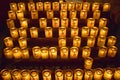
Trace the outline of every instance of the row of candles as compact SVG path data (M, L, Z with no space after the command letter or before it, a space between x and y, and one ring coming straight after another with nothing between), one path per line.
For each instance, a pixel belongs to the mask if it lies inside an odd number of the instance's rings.
M50 3L52 2L36 2L36 4L33 2L28 2L28 6L27 4L28 7L27 7L29 11L37 10L40 11L44 11L42 10L46 11L51 10L57 11L62 10L66 10L70 11L71 10L75 10L79 11L83 9L84 10L90 11L88 10L90 10L90 6L91 4L88 2L82 2L84 3L80 2L76 2L78 3L72 2L61 2L63 3L55 2ZM19 10L24 11L26 11L26 6L24 2L19 2L18 4L16 3L10 3L10 10L15 11ZM109 11L110 9L110 3L104 3L102 6L102 11L105 12ZM100 3L94 2L96 3L92 3L92 7L92 11L99 10L100 8Z
M120 67L116 67L118 68L107 68L103 69L101 68L91 69L87 69L83 70L79 68L75 69L76 70L66 69L68 70L57 69L54 71L49 69L45 69L40 72L40 70L36 69L29 70L27 69L15 69L11 70L9 69L5 69L1 70L1 76L3 80L104 80L102 79L107 80L114 80L112 79L119 80L120 78Z

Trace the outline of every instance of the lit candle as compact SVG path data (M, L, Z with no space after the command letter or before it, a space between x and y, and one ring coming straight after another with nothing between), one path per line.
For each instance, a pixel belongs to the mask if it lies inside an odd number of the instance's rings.
M30 75L31 75L31 79L29 80L39 80L39 72L36 70L31 70Z
M102 80L103 74L103 69L99 68L97 68L96 70L95 68L94 75L94 80Z
M93 58L89 57L87 57L86 59L85 57L84 64L84 68L87 69L91 69L93 64Z
M114 57L116 56L118 49L116 46L112 46L108 48L108 56L113 58Z
M65 80L73 80L73 74L72 70L66 70L65 75Z
M104 75L103 76L105 80L112 80L113 72L114 71L110 68L106 69L105 68Z
M76 5L76 9L77 11L81 11L82 9L82 3L81 2L77 2Z
M66 46L66 38L60 38L59 37L58 42L59 47L63 47Z
M19 19L24 18L24 14L23 11L19 10L15 13L17 14L17 18Z
M61 10L67 10L67 3L66 2L62 2L61 5Z
M84 80L93 80L93 71L90 69L86 70L85 69Z
M31 26L30 31L31 38L38 38L38 28L36 27L32 27Z
M99 48L98 53L98 57L103 58L105 58L107 53L107 47L103 46L102 46L100 47Z
M35 10L35 3L33 2L28 2L28 10L30 11Z
M16 28L11 28L10 30L10 34L12 38L18 38L19 34L18 36L18 29Z
M104 3L103 8L103 12L107 12L110 11L110 3Z
M94 27L90 28L90 36L92 36L97 37L98 33L98 28L97 27Z
M95 23L95 19L93 18L88 18L87 21L87 27L91 27L90 28L94 27Z
M70 10L70 14L69 18L76 18L77 12L76 10L72 10L71 12Z
M60 18L62 19L63 18L67 18L67 10L61 10L60 13Z
M17 11L17 4L15 3L10 3L10 9L13 11Z
M102 36L98 36L97 42L97 46L100 46L98 47L103 46L104 46L106 41L106 37Z
M36 10L32 10L31 13L31 19L38 19L38 11Z
M16 19L16 15L15 12L10 10L9 12L8 10L8 18L14 20Z
M84 26L83 28L82 26L81 37L88 37L89 35L89 31L90 31L88 27Z
M6 47L13 47L14 46L13 41L14 40L10 37L5 37L4 39L4 43Z
M51 3L49 2L44 2L44 10L46 11L51 10Z
M49 50L49 55L51 59L56 59L57 57L57 48L55 47L50 47Z
M39 46L34 46L32 49L32 51L34 59L40 59L41 55L41 51Z
M87 10L81 10L80 13L80 19L87 19L87 13L88 15Z
M20 48L18 47L14 47L12 50L13 54L12 52L14 59L18 59L22 58L22 54L24 53L22 53Z
M45 30L45 37L48 38L52 38L53 34L52 27L46 27Z
M73 28L77 28L78 26L78 18L72 18L71 21L70 25L72 29Z
M22 48L22 59L29 59L29 57L30 57L28 48L24 48L23 50Z
M68 11L74 10L75 8L75 3L73 2L68 2Z
M62 2L63 4L63 0L59 0L60 5Z
M27 39L23 37L19 37L21 38L18 38L18 41L20 48L27 48Z
M89 36L87 39L87 46L92 47L94 47L96 38L93 36Z
M19 69L15 69L11 71L12 76L12 80L21 80L22 77Z
M18 5L18 9L22 11L25 11L26 10L25 5L25 3L23 2L19 2Z
M12 51L10 47L9 49L8 47L4 49L4 54L7 59L12 59L13 57Z
M36 2L36 7L37 11L43 11L43 2Z
M20 27L18 31L19 31L20 38L21 37L27 37L27 30L25 28L21 27Z
M60 55L61 59L68 59L68 48L66 47L61 47L60 50Z
M55 80L63 80L64 74L63 76L63 71L59 69L58 68L55 72Z
M59 11L59 2L52 2L52 7L53 11Z
M101 14L100 10L95 10L93 13L93 18L95 19L99 19L100 18L100 14Z
M48 49L47 47L42 47L41 50L41 58L44 59L48 59L49 56Z
M108 33L108 27L102 27L104 28L100 28L99 35L101 36L105 36L106 37Z
M107 46L114 46L116 43L117 38L114 36L109 36L107 42Z
M52 75L50 70L46 69L42 71L42 74L43 80L52 80Z
M115 80L119 80L120 78L120 67L118 67L117 69L116 67L114 74L114 78Z
M73 37L78 36L79 28L71 28L71 37Z
M60 26L60 22L59 18L52 18L52 27L54 28L58 28Z
M81 37L77 36L76 35L73 39L73 46L78 47L80 47L81 43Z
M48 10L47 12L46 10L47 19L52 19L54 17L54 13L53 10Z
M91 48L87 46L84 46L82 50L82 57L85 58L89 57L91 53Z
M79 50L78 47L71 47L70 50L70 58L73 59L77 59L78 57Z
M22 79L23 80L30 80L30 74L28 70L23 70L21 71Z
M28 20L25 18L21 18L20 21L20 26L24 28L28 28Z
M59 37L61 38L65 38L66 36L66 28L64 27L60 27L59 30Z
M39 20L40 28L44 28L47 27L47 19L45 18L40 18Z
M90 7L90 3L88 2L84 2L83 5L83 10L85 10L89 11Z
M106 27L107 25L107 18L100 18L99 23L99 27L101 28L102 27Z
M6 21L8 29L9 28L14 28L15 26L14 20L10 19L7 19Z
M92 11L94 11L99 10L100 4L96 2L92 4Z
M3 80L11 80L12 78L9 70L8 69L5 69L1 70L1 76Z
M83 76L83 70L81 69L77 69L75 70L74 71L74 80L82 80Z
M68 20L69 22L68 18L62 18L61 21L61 27L63 27L67 28L69 23Z

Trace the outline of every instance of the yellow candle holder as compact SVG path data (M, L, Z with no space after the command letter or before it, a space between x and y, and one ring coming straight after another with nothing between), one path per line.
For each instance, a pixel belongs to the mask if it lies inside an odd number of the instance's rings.
M49 2L44 2L44 10L46 11L51 10L51 3Z
M59 37L58 42L59 47L65 47L66 45L66 38L60 38Z
M52 80L52 74L51 70L47 69L46 69L42 71L42 74L43 80Z
M100 5L101 4L96 2L92 4L92 11L94 11L99 10L100 6Z
M36 7L37 11L43 11L43 2L36 2Z
M84 2L83 5L83 10L85 10L89 11L90 9L90 3L88 2Z
M81 10L80 13L80 19L87 19L87 13L88 15L87 10Z
M91 27L90 28L94 27L95 23L95 19L93 18L88 18L87 21L87 27Z
M30 80L31 77L29 71L27 70L23 70L21 71L22 79L23 80Z
M73 46L76 47L80 47L81 43L81 37L77 36L76 35L73 39Z
M65 38L66 36L66 28L64 27L60 27L59 30L59 38Z
M62 70L58 69L56 70L55 71L55 80L63 80L64 77L63 72Z
M68 59L68 52L69 52L67 47L61 47L60 50L60 55L61 59Z
M60 22L59 18L52 18L52 27L55 28L59 28L60 24Z
M83 28L82 26L81 37L88 37L89 35L89 33L90 29L88 27L84 26Z
M1 76L3 80L8 80L12 79L10 71L8 69L5 69L1 70Z
M29 53L29 49L28 48L24 48L23 50L22 48L22 55L23 53L22 59L29 59L30 57Z
M76 18L77 12L76 10L74 10L70 11L69 19L70 18Z
M48 38L52 38L53 36L53 34L52 27L46 27L45 30L45 37Z
M91 69L93 64L93 58L89 57L87 57L86 59L85 57L84 64L84 68L87 69Z
M62 18L61 21L61 27L63 27L67 28L69 23L69 22L68 18Z
M82 9L82 3L81 2L77 2L76 5L76 9L77 11L81 11Z
M55 47L50 47L49 50L49 55L51 59L56 59L57 57L57 48Z
M39 21L40 28L44 28L47 27L47 19L45 18L40 18Z
M117 69L116 67L114 74L114 78L115 80L119 80L120 78L119 74L120 76L120 67L118 67Z
M78 18L72 18L70 24L71 28L77 28L78 26Z
M84 58L88 58L90 56L91 52L91 48L87 46L84 46L82 50L82 57Z
M117 37L113 36L109 36L107 42L107 46L114 46L116 43Z
M97 46L102 47L100 46L104 46L106 41L106 37L102 36L98 36L97 42Z
M18 5L18 9L22 11L25 11L26 10L25 3L23 2L19 2Z
M103 69L101 68L97 68L96 70L95 68L94 75L94 80L102 80L103 74Z
M78 36L79 30L79 28L71 28L71 37L73 37Z
M39 72L36 70L32 70L30 71L31 79L32 80L39 80L40 79L39 76Z
M113 58L114 57L115 57L118 51L118 48L116 46L112 46L108 48L108 56Z
M99 35L100 36L105 36L106 37L108 33L108 27L102 27L104 28L100 28Z
M61 5L61 10L67 10L67 3L66 2L62 2Z
M98 28L97 27L94 27L90 28L90 36L92 36L97 37L98 33Z
M59 2L52 2L52 7L53 11L59 11Z
M38 11L36 10L32 10L31 13L31 19L38 19Z
M4 43L6 47L13 47L14 46L13 41L14 40L10 37L5 37L4 39Z
M31 38L38 38L38 28L36 27L31 27L30 30L30 34Z
M54 17L54 13L53 10L48 10L47 12L46 10L47 19L52 19Z
M10 47L9 49L8 47L4 49L4 54L7 59L12 59L13 57L12 51Z
M108 26L107 25L107 18L100 18L99 23L99 28L104 27Z
M110 11L110 7L111 7L110 3L104 3L103 6L103 12L107 12Z
M18 38L18 41L20 48L27 48L27 39L23 37L19 37L21 38Z
M84 80L93 80L93 71L90 69L86 70L85 69Z
M8 10L8 18L14 20L16 19L16 13L14 11L10 10L9 12Z
M14 47L12 50L13 54L12 52L14 59L21 59L22 58L22 54L23 54L20 48L18 47Z
M19 10L17 11L16 12L18 20L19 19L24 18L24 14L23 11Z
M93 36L89 36L87 39L87 46L92 47L94 47L96 38Z
M68 11L75 10L75 3L73 2L68 2Z
M28 29L28 20L25 18L21 18L20 21L20 26L26 29L27 27Z
M102 46L100 47L99 48L98 53L98 57L103 58L105 58L107 53L107 47L103 46Z
M60 17L61 19L66 18L67 18L67 10L61 10L60 13Z
M41 58L44 59L48 59L49 57L49 55L48 50L50 50L46 47L42 47L41 50Z
M19 32L19 36L22 37L27 37L27 30L25 28L21 27L20 27L18 31Z
M36 59L40 59L41 55L41 50L39 46L34 46L32 49L33 58Z
M14 28L15 26L14 20L10 19L7 19L6 21L8 29L9 28Z
M75 69L74 72L74 80L82 80L83 76L83 70L81 69Z
M103 77L105 80L112 80L113 74L113 70L110 68L106 68L108 69L105 69Z
M15 11L17 11L17 4L15 3L10 3L10 10Z
M13 80L21 80L22 78L21 74L19 69L14 69L11 71L12 79Z
M65 74L64 78L65 76L65 80L73 80L73 71L71 70L66 70Z
M33 2L29 2L28 5L28 10L30 11L35 10L35 3Z
M73 59L77 59L78 57L79 50L78 47L71 47L70 50L70 58Z
M95 19L99 19L101 15L101 14L100 10L95 10L93 13L93 18Z
M11 28L10 30L10 34L12 38L18 38L19 37L18 30L17 28Z

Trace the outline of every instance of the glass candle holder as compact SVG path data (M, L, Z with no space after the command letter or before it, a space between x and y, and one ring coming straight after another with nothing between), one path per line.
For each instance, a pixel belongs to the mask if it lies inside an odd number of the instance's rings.
M30 80L31 77L29 71L27 70L23 70L21 71L22 79L23 80Z
M28 48L24 48L23 50L22 48L22 52L23 56L22 54L22 59L29 59L30 57L29 53L29 49Z
M25 18L21 18L20 21L20 26L26 29L27 27L28 29L28 20Z
M57 48L55 47L50 47L49 50L49 55L51 59L56 59L57 57Z
M91 69L92 67L93 62L93 58L89 57L87 57L86 59L85 57L84 64L84 68L87 69Z
M74 72L74 80L82 80L83 76L83 70L81 69L75 69Z
M94 11L99 10L100 6L100 5L101 4L96 2L92 4L92 11Z
M18 20L19 19L24 18L24 14L23 11L19 10L17 11L16 12Z
M12 38L18 38L19 37L18 33L18 29L16 28L11 28L10 30L10 34Z
M101 15L101 14L100 10L95 10L93 13L93 18L95 19L99 19Z
M15 11L17 11L17 4L15 3L10 3L10 10Z
M107 46L114 46L116 43L117 37L113 36L109 36L107 42Z
M91 53L91 48L87 46L84 46L82 50L82 57L85 58L89 57Z
M14 58L13 57L12 51L11 48L10 48L6 47L8 48L4 48L4 52L5 58L10 59Z
M21 27L20 27L18 31L19 32L19 36L22 37L27 37L27 30L25 28Z
M102 36L98 36L97 42L97 46L100 46L98 47L103 46L104 46L106 41L106 37Z
M71 28L71 37L73 37L78 36L79 30L79 28Z
M45 30L45 37L48 38L52 38L53 36L53 34L52 27L46 27Z
M39 21L40 28L44 28L47 27L47 19L45 18L40 18Z
M85 69L84 80L93 80L93 71L90 69L86 70Z
M97 27L94 27L90 28L90 36L92 36L97 37L98 33L98 28Z
M43 2L36 2L36 7L37 11L43 11Z
M60 38L59 37L58 42L59 47L63 47L66 46L66 38Z
M80 13L80 19L87 19L87 13L88 15L87 10L81 10Z
M32 70L30 71L31 79L32 80L39 80L40 79L39 76L39 72L36 70Z
M33 2L28 2L28 10L31 11L35 10L35 3Z
M77 28L78 26L78 18L72 18L70 24L71 28Z
M100 47L99 48L98 53L98 57L103 58L105 58L107 53L107 47L103 46L102 46Z
M31 26L30 31L31 38L38 38L38 28L36 27L32 27Z
M116 46L112 46L108 48L108 56L113 58L114 57L116 56L118 49Z
M14 40L10 37L5 37L4 39L4 43L6 47L13 47L14 46L13 41Z
M21 80L22 78L21 74L19 69L14 69L11 71L12 79L13 80Z
M23 37L19 37L21 38L18 38L18 41L20 48L27 48L27 39Z
M77 2L75 6L77 11L81 11L82 9L82 3L81 2Z
M103 6L103 12L107 12L110 11L110 6L111 8L110 3L104 3Z
M105 69L103 77L105 80L112 80L113 72L114 71L110 68L106 68L108 69Z
M48 50L50 50L46 47L42 47L41 50L41 58L44 59L48 59L49 55Z
M54 13L53 10L48 10L47 12L46 10L47 19L52 19L54 17Z
M75 10L75 3L73 2L68 2L67 6L68 4L68 11Z
M9 12L8 10L8 18L14 20L16 19L16 15L14 11L10 10Z
M64 77L63 72L62 70L58 69L56 70L55 71L55 80L63 80Z
M62 2L61 5L61 10L67 10L67 3L66 2Z
M3 80L8 80L12 79L10 72L11 71L7 69L3 69L2 71L1 69L1 76Z
M31 19L38 19L38 11L36 10L32 10L31 13Z
M69 52L67 47L61 47L60 50L60 55L61 59L68 59L68 52Z
M25 11L26 10L25 3L23 2L19 2L18 5L18 9L22 11Z
M94 27L95 23L95 19L93 18L88 18L87 21L87 27L91 27L90 28Z
M62 18L61 21L61 27L63 27L67 28L69 23L69 22L68 18Z
M81 37L77 36L76 35L73 39L73 46L76 47L80 47L81 43Z
M44 2L44 10L46 11L51 10L51 3L49 2Z
M83 28L82 26L81 37L88 37L89 35L89 31L90 31L88 27L84 26Z
M107 25L107 18L100 18L99 23L99 28L106 27Z
M108 33L108 27L102 27L104 28L100 28L99 35L100 36L105 36L106 37Z
M42 71L42 74L43 80L52 80L52 72L50 70L46 69Z
M90 9L90 3L88 2L84 2L83 5L83 10L85 10L89 11Z
M52 7L53 11L59 11L59 2L52 2Z
M117 67L115 70L114 74L114 78L115 80L119 80L120 78L119 74L120 76L120 67Z
M6 21L8 29L9 28L14 28L15 26L14 20L10 19L7 19Z
M60 17L61 19L66 18L67 18L67 10L61 10L60 13Z
M72 70L66 70L65 75L65 79L63 80L73 80L73 74Z
M52 27L55 28L59 28L60 24L60 22L59 18L52 18Z
M78 47L71 47L70 50L70 58L73 59L77 59L78 57L79 50Z
M32 49L33 58L36 59L40 59L41 55L41 50L39 46L34 46Z
M65 38L66 36L66 28L64 27L60 27L59 30L59 38Z
M94 80L102 80L103 74L103 69L101 68L97 68L96 70L95 68L94 75Z
M93 36L89 36L87 39L87 46L92 47L94 47L96 38Z
M20 48L18 47L14 47L12 50L13 54L12 52L14 59L21 59L22 57L22 53Z
M70 11L69 19L70 18L76 18L77 12L76 10L74 10Z

